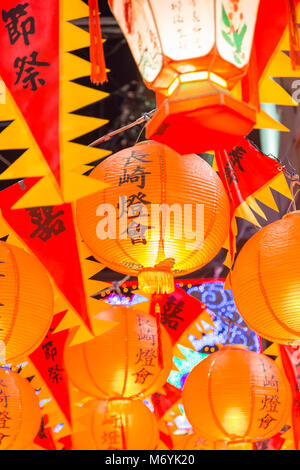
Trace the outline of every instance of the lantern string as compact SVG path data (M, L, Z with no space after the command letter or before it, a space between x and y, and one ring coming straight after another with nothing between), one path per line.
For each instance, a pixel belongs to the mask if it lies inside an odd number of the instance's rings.
M103 142L107 142L108 141L114 136L120 133L130 129L135 126L143 123L149 121L154 114L156 110L157 109L154 109L150 111L145 113L139 118L131 123L111 132L106 134L98 139L90 143L88 146L93 147Z

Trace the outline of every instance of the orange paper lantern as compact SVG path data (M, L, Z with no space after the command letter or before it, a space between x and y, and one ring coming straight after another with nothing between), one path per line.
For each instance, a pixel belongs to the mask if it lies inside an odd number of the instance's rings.
M114 306L101 313L101 319L119 323L113 328L88 342L73 346L66 346L64 356L66 369L70 379L76 387L94 397L102 398L122 397L127 398L142 395L150 395L158 390L166 381L172 366L172 349L171 342L163 327L158 329L156 321L154 317L129 307L123 306ZM161 355L162 365L159 360Z
M157 421L154 415L146 405L141 400L113 400L108 402L102 401L95 401L91 407L91 414L85 419L86 425L91 427L88 432L82 432L74 434L73 445L73 450L154 450L158 444L159 437Z
M10 363L27 356L39 346L49 329L53 313L53 290L45 270L36 257L15 246L0 241L0 259L1 265L0 288L1 297L0 316L0 363Z
M4 369L0 367L0 450L25 450L31 444L39 430L42 417L38 400L30 383L18 374Z
M109 0L111 8L127 40L146 85L156 92L158 110L147 126L147 137L169 145L180 153L200 152L217 148L231 148L236 145L242 136L248 134L256 120L256 109L247 102L234 98L230 92L246 73L250 62L252 47L259 4L260 0L196 0L192 2L188 0ZM253 101L254 89L248 101ZM256 70L253 65L252 74Z
M186 380L183 392L183 402L186 415L195 432L205 438L215 441L222 441L241 442L263 440L273 436L280 431L285 424L291 405L291 392L286 378L274 361L266 356L232 346L228 346L217 352L212 354L193 369Z
M217 255L227 237L229 228L229 202L222 183L216 172L198 155L187 155L183 158L168 147L152 142L146 142L121 151L102 161L91 174L91 177L107 182L110 186L99 193L90 195L77 202L77 220L81 235L95 257L105 265L116 271L133 276L139 275L139 286L148 293L159 293L172 292L174 288L173 275L182 276L201 268Z
M234 300L240 313L250 328L263 337L271 341L285 344L294 343L299 343L300 337L300 212L296 211L286 215L280 220L266 226L249 239L240 252L231 275L231 280Z

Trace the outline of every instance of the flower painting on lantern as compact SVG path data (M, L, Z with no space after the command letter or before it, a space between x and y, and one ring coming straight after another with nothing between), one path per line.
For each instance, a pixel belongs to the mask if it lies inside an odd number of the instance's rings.
M227 61L232 63L239 68L243 68L248 63L250 56L252 43L252 39L256 22L256 15L259 2L246 0L217 0L217 24L221 26L217 28L217 43L219 54Z

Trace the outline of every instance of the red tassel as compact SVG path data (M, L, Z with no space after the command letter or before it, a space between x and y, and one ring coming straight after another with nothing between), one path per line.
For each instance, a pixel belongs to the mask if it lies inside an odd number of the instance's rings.
M296 70L300 69L300 43L299 30L297 20L297 11L296 13L297 4L296 0L287 0L288 18L289 31L290 43L290 57L293 69Z
M161 314L160 297L159 293L154 295L155 307L155 314L157 330L158 348L158 364L161 369L163 369L164 365L163 358L162 344L161 329Z
M89 0L89 18L90 40L90 59L92 67L91 74L91 82L98 85L100 83L106 82L107 80L104 52L103 49L100 21L99 15L98 0Z
M124 13L127 30L127 31L130 35L132 32L133 19L132 14L132 0L125 0L124 3Z

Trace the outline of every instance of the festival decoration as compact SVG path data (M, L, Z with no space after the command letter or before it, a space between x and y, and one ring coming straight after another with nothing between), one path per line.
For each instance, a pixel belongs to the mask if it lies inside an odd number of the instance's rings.
M250 328L266 339L284 344L298 343L300 339L300 328L299 305L300 298L299 283L299 251L300 211L287 213L282 219L267 226L251 237L244 246L238 256L231 277L234 300L240 313Z
M245 350L239 346L226 346L221 350L211 355L194 368L188 377L183 390L183 402L186 415L195 432L205 438L215 441L246 442L266 439L278 433L285 426L291 403L291 394L289 385L283 372L272 360L264 355Z
M218 168L219 175L224 185L230 201L231 221L228 256L224 263L229 267L233 266L237 255L246 241L262 227L281 218L287 212L292 200L292 196L282 164L278 161L265 155L249 141L245 138L240 141L238 145L230 150L222 150L215 152L215 163ZM230 273L227 282L228 288L230 285ZM257 172L257 168L261 169Z
M33 351L30 355L30 359L47 385L56 401L70 424L71 424L71 416L68 377L64 367L63 356L64 348L68 335L68 330L57 332L55 330L60 323L66 312L65 311L59 313L54 316L50 327L48 333L43 340L40 346Z
M25 3L7 0L1 8L0 17L0 47L3 52L0 59L1 76L6 86L6 103L0 107L0 120L10 122L7 127L0 135L0 149L19 149L19 158L1 175L1 179L16 179L26 177L41 177L24 199L16 202L16 207L52 206L72 201L92 192L101 190L105 184L82 174L82 165L106 156L109 152L91 148L74 142L76 138L104 125L106 120L83 115L80 108L109 96L102 91L78 84L74 80L91 73L91 63L77 56L72 52L90 45L90 34L74 24L74 19L89 16L89 6L80 0L54 0L50 3L38 0L31 0Z
M31 385L27 380L21 377L17 373L1 368L0 369L0 450L24 450L32 443L39 430L42 416L37 398Z
M250 61L258 9L260 2L256 0L249 2L245 0L234 2L230 0L221 0L214 2L209 0L177 1L165 0L162 5L158 0L147 2L132 0L125 3L121 0L114 0L110 2L112 10L127 40L145 83L156 92L158 111L147 126L147 136L170 146L180 153L199 152L216 148L229 148L250 131L256 121L256 109L248 103L254 100L250 96L248 102L235 99L229 91L238 84L246 73ZM185 139L181 137L183 131Z
M161 323L165 328L173 344L175 344L184 333L188 326L202 314L205 314L205 306L200 301L186 293L182 288L176 287L173 293L163 295L160 300L160 319ZM156 297L155 295L151 303L150 312L156 318Z
M98 337L88 342L73 346L66 345L64 356L65 367L71 381L77 388L94 397L102 399L109 398L131 398L143 395L150 395L159 389L165 383L171 368L172 360L172 350L171 343L163 327L158 326L156 321L153 317L133 308L124 306L115 306L101 312L101 319L115 322L114 328Z
M40 345L49 328L53 314L53 291L48 277L42 265L36 258L17 247L0 241L0 258L1 264L0 287L1 292L0 319L0 353L5 359L5 363L15 362L26 357L35 349Z
M90 410L87 419L87 430L80 433L75 433L73 440L73 449L78 450L90 449L93 450L152 450L157 447L159 438L157 422L154 415L142 401L138 400L126 400L95 401L89 406Z
M83 270L81 263L77 241L77 235L73 217L72 204L63 204L56 206L35 207L24 209L11 209L14 204L31 190L37 182L39 178L26 178L26 180L10 186L0 193L0 200L1 214L4 219L25 244L37 257L51 276L59 290L82 319L87 328L91 329L91 324L83 277Z
M218 253L228 234L229 218L229 209L228 200L222 184L214 170L202 159L196 155L187 155L183 158L167 147L154 142L146 142L119 152L100 163L92 173L93 178L104 179L110 186L101 192L81 199L77 203L77 220L80 233L95 257L105 265L119 272L139 277L139 287L147 293L171 293L174 289L173 274L177 277L187 274L206 264ZM192 222L196 229L193 233Z

